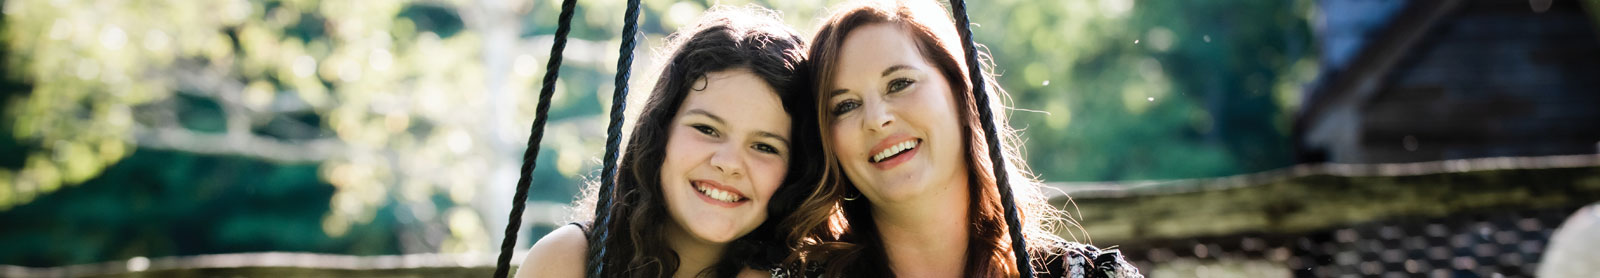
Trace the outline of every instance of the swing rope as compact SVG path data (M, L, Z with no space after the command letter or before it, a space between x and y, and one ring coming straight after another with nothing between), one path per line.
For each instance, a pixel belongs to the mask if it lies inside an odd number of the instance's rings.
M603 165L601 181L595 215L598 221L592 225L600 230L594 244L600 244L598 251L587 259L588 277L600 277L603 266L601 262L608 250L604 244L609 236L609 229L605 229L611 220L610 210L606 209L611 206L614 185L621 138L621 132L624 119L626 98L628 91L634 50L636 46L637 29L640 6L640 0L628 0L622 33L622 43L619 52L610 117L610 121L607 133L606 152L603 158Z
M513 251L516 244L523 213L525 209L533 171L548 117L548 112L562 61L562 56L568 37L575 8L576 0L564 0L558 20L558 26L551 50L536 109L536 117L531 129L525 152L516 191L513 197L513 205L505 231L505 235L493 277L502 278L507 276Z
M994 120L995 115L990 106L982 68L979 62L976 45L973 39L968 16L964 0L951 0L952 11L962 43L975 102L988 147L988 151L1006 219L1018 271L1021 277L1034 277L1034 272L1031 266L1030 256L1027 252L1026 240L1023 236L1021 223L1006 169L1006 162L1000 143L999 134Z

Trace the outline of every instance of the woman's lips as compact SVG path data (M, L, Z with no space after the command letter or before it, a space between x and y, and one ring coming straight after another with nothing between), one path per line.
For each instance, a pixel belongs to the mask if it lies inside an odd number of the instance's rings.
M697 193L696 195L706 202L718 206L731 208L741 205L749 200L743 193L736 189L725 186L717 182L710 180L691 180L690 184Z
M882 170L890 169L908 160L916 154L920 148L922 142L920 139L904 135L894 135L883 140L871 149L871 155L868 160L873 166Z

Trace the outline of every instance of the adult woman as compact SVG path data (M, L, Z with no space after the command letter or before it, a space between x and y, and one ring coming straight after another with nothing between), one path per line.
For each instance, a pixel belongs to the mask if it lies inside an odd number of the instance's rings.
M599 262L602 277L636 277L763 276L772 258L786 255L766 219L783 219L815 182L822 155L814 151L818 140L809 111L814 104L805 89L809 81L793 79L803 57L803 40L793 30L781 24L772 11L753 7L744 9L712 8L699 22L669 37L671 51L652 94L643 108L619 166L613 203L607 208L613 219L586 230L584 223L564 226L534 244L519 273L519 277L582 277L587 255L606 250ZM597 242L600 230L609 233L604 242Z
M810 53L816 80L817 113L825 152L829 153L828 171L815 199L808 200L795 215L796 230L811 232L794 238L813 242L801 257L809 267L824 263L826 276L889 277L899 275L917 277L1013 277L1018 276L987 147L976 109L998 109L975 105L964 60L955 27L945 10L932 1L858 1L837 10L815 35ZM1063 215L1048 204L1018 155L1015 134L1000 116L996 122L1014 192L1036 272L1053 276L1140 277L1136 270L1120 258L1121 254L1063 240L1052 231ZM1005 93L997 87L991 87L992 100ZM842 214L831 214L836 203Z

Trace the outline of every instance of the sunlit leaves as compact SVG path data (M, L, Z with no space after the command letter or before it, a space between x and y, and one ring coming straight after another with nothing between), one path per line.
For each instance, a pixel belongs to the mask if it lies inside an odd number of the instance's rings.
M1014 96L1013 106L1046 113L1013 113L1013 126L1026 129L1030 165L1047 181L1181 178L1213 176L1263 170L1288 164L1286 123L1299 86L1314 76L1315 57L1305 46L1310 39L1308 23L1314 11L1310 1L1228 1L1214 2L1168 1L1094 0L1086 1L995 1L971 4L976 40L989 46L997 59L1001 82Z

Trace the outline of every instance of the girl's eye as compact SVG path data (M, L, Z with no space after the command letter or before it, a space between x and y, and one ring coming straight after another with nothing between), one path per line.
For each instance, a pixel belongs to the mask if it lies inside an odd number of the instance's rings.
M778 150L774 147L770 145L761 143L758 143L751 147L760 152L771 154L778 154Z
M833 114L836 116L844 114L857 108L861 105L858 101L854 100L846 100L834 105L836 106L833 109Z
M719 135L717 130L709 126L696 124L691 126L692 127L701 133L713 137L718 137Z
M898 92L905 89L916 82L912 80L907 78L899 78L891 81L888 85L888 91L892 93L893 92Z

